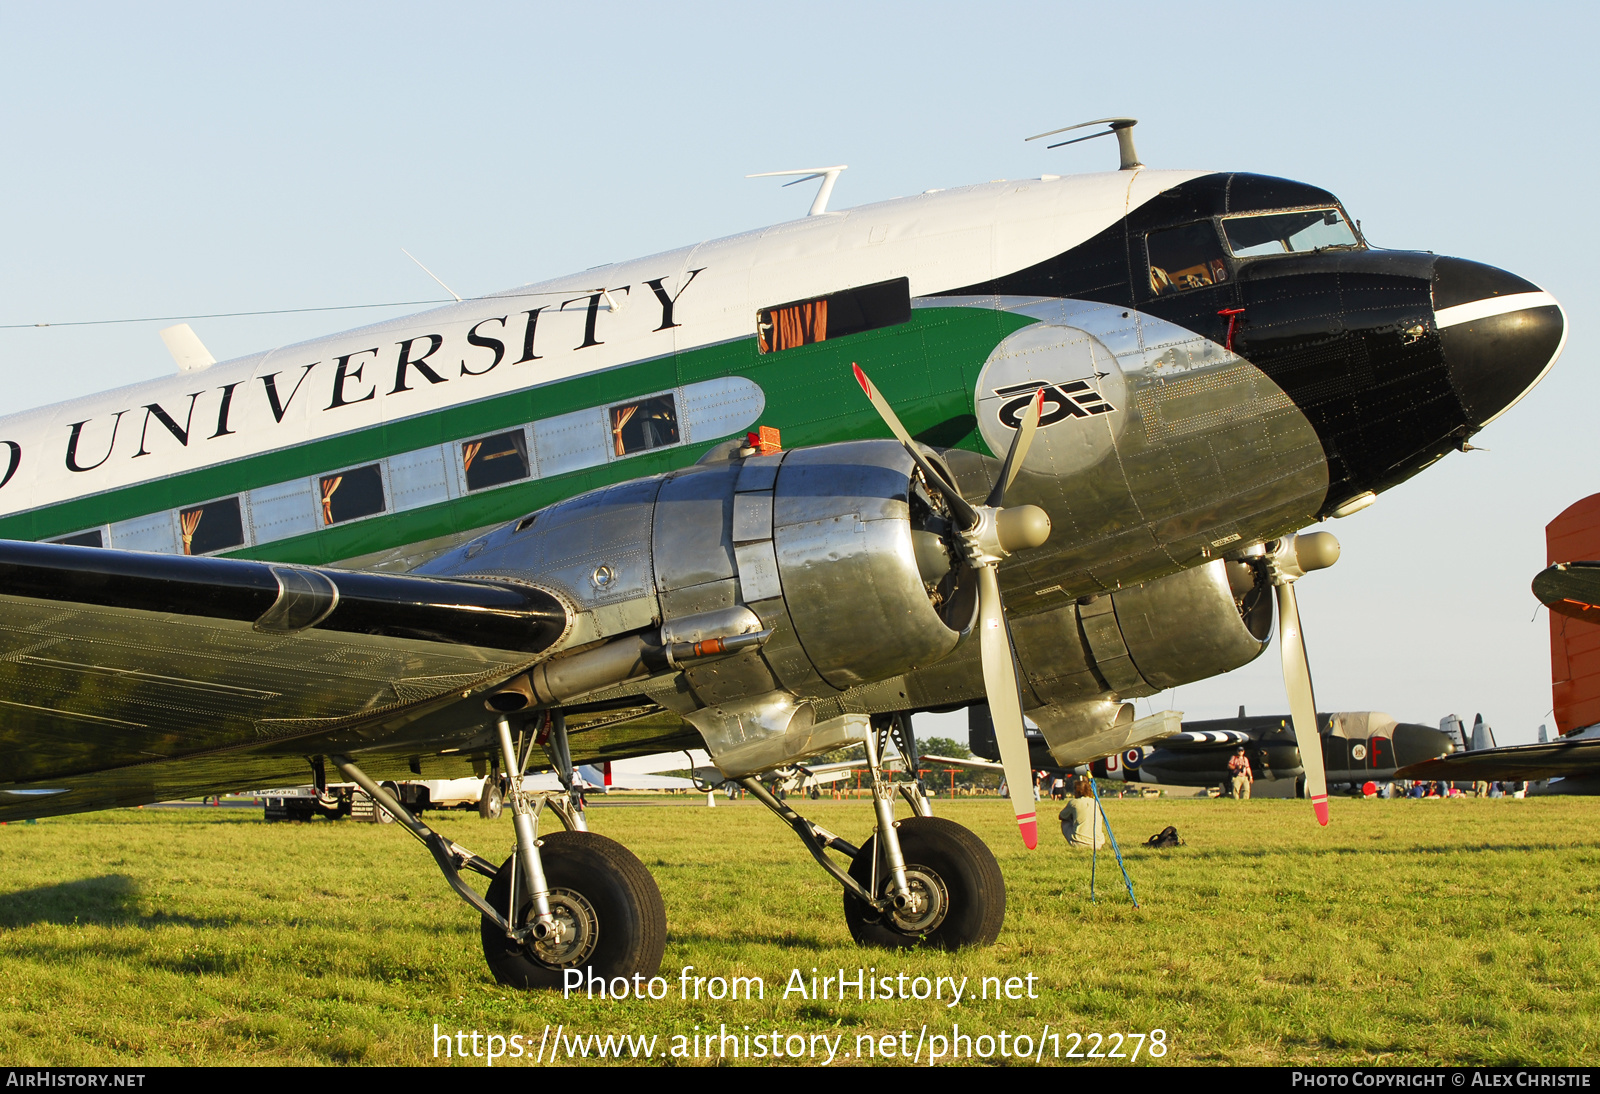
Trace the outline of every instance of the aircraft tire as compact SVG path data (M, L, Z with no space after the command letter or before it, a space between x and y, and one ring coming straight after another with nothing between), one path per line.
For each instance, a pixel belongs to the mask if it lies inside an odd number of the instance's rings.
M925 921L908 920L899 913L879 915L847 891L844 896L845 918L853 938L860 945L900 950L921 945L942 950L993 944L1005 919L1005 889L1003 875L990 849L971 830L940 817L913 817L899 822L898 833L912 888L938 891L945 905L943 913ZM849 870L850 876L866 888L870 883L876 844L876 835L866 841ZM889 883L880 870L879 888L886 891Z
M498 819L502 812L503 802L499 786L492 780L487 779L476 807L481 819L492 820Z
M374 800L372 804L376 822L382 824L389 824L394 823L395 819L393 815ZM386 781L380 784L380 788L387 792L397 802L404 804L401 793L397 784L391 781Z
M654 879L639 859L619 843L593 833L557 831L539 839L540 852L554 914L573 935L560 944L513 942L491 919L482 919L481 936L485 958L498 984L521 989L561 989L565 970L579 967L596 977L653 977L659 970L666 938L666 911ZM490 905L503 913L510 905L512 860L507 858L485 895ZM520 926L528 921L533 904L525 899L513 922Z

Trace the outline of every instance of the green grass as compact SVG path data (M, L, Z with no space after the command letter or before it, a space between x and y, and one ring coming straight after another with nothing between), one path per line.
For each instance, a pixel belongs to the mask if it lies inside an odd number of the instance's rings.
M1166 1030L1169 1062L1232 1064L1337 1063L1589 1064L1600 1041L1600 949L1595 929L1600 802L1583 799L1335 802L1333 826L1318 831L1303 802L1164 800L1108 801L1108 814L1127 845L1175 823L1187 847L1125 853L1142 908L1132 909L1112 859L1101 856L1095 904L1088 899L1089 859L1051 834L1037 853L1023 851L1002 802L936 802L936 811L973 827L995 848L1008 882L1006 923L996 947L955 953L861 951L850 943L837 890L781 824L753 803L593 809L594 829L633 848L661 884L670 930L663 970L673 989L666 1002L596 1000L511 992L494 985L482 965L476 916L447 890L422 849L395 827L344 823L265 826L254 809L126 810L0 828L0 1056L8 1065L432 1063L432 1027L539 1038L547 1022L571 1032L659 1034L658 1054L695 1027L844 1036L843 1053L864 1033L966 1033ZM817 1002L782 996L790 972L861 967L936 977L1038 976L1039 999L963 1002ZM679 1001L679 969L688 964L702 975L763 975L765 1001ZM438 822L445 833L497 862L509 852L511 824L461 815ZM855 839L867 834L867 803L808 803L818 822Z

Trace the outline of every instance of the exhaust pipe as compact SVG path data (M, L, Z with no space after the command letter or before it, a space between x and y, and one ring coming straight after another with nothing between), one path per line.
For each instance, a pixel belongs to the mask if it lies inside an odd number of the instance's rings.
M764 645L773 633L770 629L697 638L694 627L685 628L684 622L665 625L656 633L623 637L592 649L541 663L486 695L485 707L496 714L513 714L530 708L558 705L583 695L704 658L726 656ZM710 613L718 623L726 623L726 612ZM759 627L759 620L745 609L739 612ZM671 640L685 634L686 641Z

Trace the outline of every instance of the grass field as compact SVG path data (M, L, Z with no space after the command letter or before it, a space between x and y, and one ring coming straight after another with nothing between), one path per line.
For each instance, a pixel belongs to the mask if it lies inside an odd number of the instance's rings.
M712 1062L669 1057L673 1037L712 1032L838 1037L835 1064L860 1062L858 1036L908 1054L921 1036L920 1063L957 1022L963 1035L1040 1035L1048 1022L1063 1056L1075 1047L1067 1034L1165 1032L1167 1055L1150 1063L1375 1063L1592 1064L1600 1038L1600 949L1595 928L1600 801L1552 799L1334 802L1333 826L1318 831L1304 803L1153 799L1108 802L1108 816L1126 844L1175 823L1187 847L1125 852L1141 908L1131 908L1113 859L1101 856L1095 904L1088 899L1089 860L1054 838L1028 854L999 801L936 802L936 810L977 830L996 850L1009 885L1005 927L995 948L954 953L860 951L849 940L837 890L784 827L754 803L595 808L593 827L633 848L659 881L669 917L665 1000L600 1000L508 992L491 982L482 963L476 916L448 891L422 850L395 826L320 823L266 826L255 809L127 810L0 828L0 1057L7 1065L433 1063L438 1030L525 1037L528 1064L548 1024L572 1035L655 1034L654 1063ZM866 966L886 975L968 977L968 997L952 1009L942 1002L784 998L791 971L830 973ZM681 967L703 976L763 976L765 1000L679 1000ZM439 822L445 833L497 862L510 851L511 824L462 815ZM867 834L867 803L809 803L818 822L856 839ZM982 977L1034 977L1036 999L975 1000Z

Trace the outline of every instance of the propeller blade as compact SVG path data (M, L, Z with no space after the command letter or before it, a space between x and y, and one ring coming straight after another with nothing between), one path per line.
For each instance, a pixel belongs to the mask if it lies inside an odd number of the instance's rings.
M990 507L997 507L1002 504L1004 496L1019 472L1035 434L1042 411L1044 389L1042 385L1024 412L1007 454L998 479L986 503Z
M1329 822L1328 796L1321 739L1317 725L1312 682L1293 582L1286 581L1276 586L1279 617L1279 636L1285 686L1306 783L1306 792L1311 801L1319 824L1326 826Z
M1029 850L1037 847L1037 824L1033 776L1026 738L1014 657L1005 623L997 576L993 565L978 568L980 646L984 683L1006 780L1021 836Z
M898 440L902 443L931 484L943 492L949 504L965 527L970 528L978 523L978 513L924 456L887 401L870 381L859 365L853 362L852 367L855 378L873 406Z

